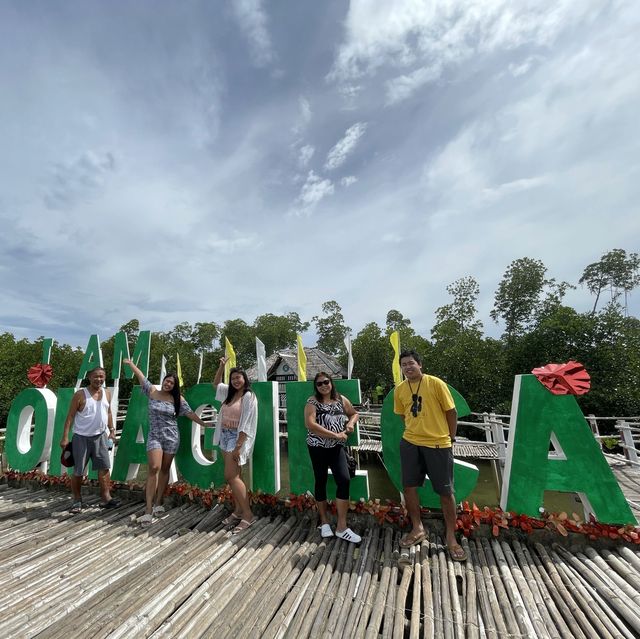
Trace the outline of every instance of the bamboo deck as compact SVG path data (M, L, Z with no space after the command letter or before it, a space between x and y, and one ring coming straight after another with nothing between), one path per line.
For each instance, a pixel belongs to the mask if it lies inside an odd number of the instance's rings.
M99 511L96 496L86 500L91 507L79 515L68 515L68 493L5 488L0 491L0 511L2 586L0 593L0 636L13 638L130 637L302 638L497 637L637 637L640 633L640 554L624 546L611 551L588 548L572 553L557 545L483 539L465 542L471 558L464 564L453 564L436 537L414 548L404 564L398 562L397 542L399 533L387 526L364 529L361 547L334 538L325 543L319 536L313 517L261 517L253 527L235 537L221 524L226 512L220 505L209 511L192 504L174 508L150 528L142 529L132 519L142 511L138 502L110 511Z

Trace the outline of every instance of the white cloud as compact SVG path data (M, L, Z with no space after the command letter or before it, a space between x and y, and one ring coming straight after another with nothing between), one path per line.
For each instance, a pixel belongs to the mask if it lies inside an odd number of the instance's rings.
M233 8L239 24L249 41L253 60L256 65L260 67L264 67L274 61L275 57L272 46L271 38L267 26L267 18L264 9L262 0L233 0Z
M300 166L304 168L308 165L314 154L315 148L311 145L306 145L301 147L299 153L298 159Z
M236 235L233 237L222 237L214 233L205 238L204 242L206 247L222 253L226 255L232 254L238 251L254 248L261 246L261 242L253 235L242 236Z
M335 144L328 154L325 164L325 170L333 170L341 166L345 161L347 157L355 148L367 128L367 124L362 122L358 122L346 130L344 137Z
M328 79L349 85L362 78L373 75L384 69L395 74L399 68L404 72L388 81L387 102L394 103L406 98L423 85L438 79L447 67L457 66L475 57L500 51L510 51L524 45L546 47L552 44L564 29L574 28L577 23L596 19L600 10L608 6L608 0L594 0L590 2L578 2L574 0L560 0L552 5L532 0L515 4L509 0L486 1L482 0L451 0L447 2L424 2L420 0L397 0L393 2L367 2L362 0L352 2L345 20L345 38L340 47Z
M331 180L322 178L310 170L305 183L302 187L299 195L296 201L292 212L296 215L307 215L311 214L319 202L326 197L334 193L335 188Z
M343 187L348 187L357 182L358 180L356 176L350 175L351 176L346 176L341 179L340 182Z

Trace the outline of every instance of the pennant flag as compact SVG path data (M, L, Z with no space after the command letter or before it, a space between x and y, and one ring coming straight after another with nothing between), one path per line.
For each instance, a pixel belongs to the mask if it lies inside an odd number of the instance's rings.
M257 373L258 381L267 381L266 353L265 345L263 343L260 339L256 337L256 349L257 369Z
M225 357L228 359L225 365L224 378L224 383L227 384L229 383L230 370L236 367L236 354L232 344L225 336Z
M390 341L394 351L394 356L392 364L392 368L394 383L395 386L398 386L403 380L402 374L399 361L400 351L400 340L398 331L394 331L390 336Z
M297 350L298 372L298 381L307 381L307 377L306 372L307 361L306 354L303 347L301 335L297 333Z
M162 382L166 376L166 359L164 355L162 355L161 362L160 379L160 383L163 383Z
M176 354L177 374L178 379L181 389L185 388L184 387L184 384L182 374L180 361L179 354Z
M346 335L348 336L344 339L344 343L347 351L348 359L347 369L348 375L348 379L351 379L352 375L354 360L353 360L351 339L350 335Z
M200 382L202 372L203 364L203 358L204 352L205 351L201 350L200 355L199 366L197 378L197 382L195 383L199 384Z

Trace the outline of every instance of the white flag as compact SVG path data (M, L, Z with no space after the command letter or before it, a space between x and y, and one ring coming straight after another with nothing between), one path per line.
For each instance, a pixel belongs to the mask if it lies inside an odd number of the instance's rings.
M346 346L348 357L348 365L347 369L348 375L348 379L351 379L352 375L353 366L354 362L352 354L352 348L350 334L344 340L345 348Z
M160 383L161 385L166 375L166 359L164 355L163 355L161 359Z
M204 352L205 351L201 350L200 354L199 369L198 368L197 382L195 383L199 384L200 382L202 372L203 364L203 356Z
M265 346L260 339L256 337L256 347L257 369L257 373L258 381L267 381L266 354Z

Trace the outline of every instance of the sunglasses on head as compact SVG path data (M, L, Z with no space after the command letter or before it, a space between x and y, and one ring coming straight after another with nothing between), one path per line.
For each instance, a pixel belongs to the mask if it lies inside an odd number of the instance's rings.
M327 379L319 381L316 382L316 386L319 387L329 385L331 384L331 381Z
M421 412L422 404L422 397L416 394L412 394L412 400L411 413L415 418Z

